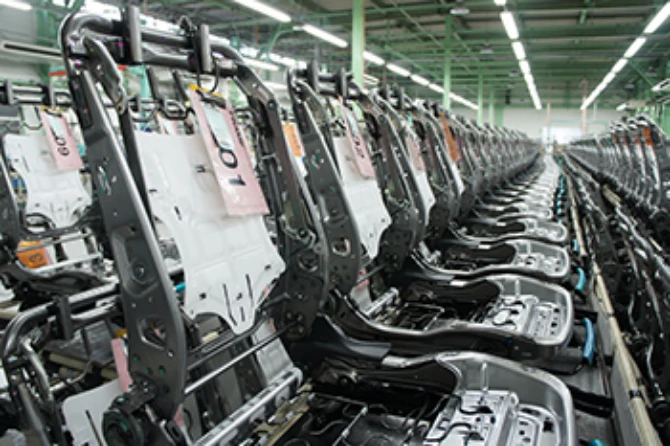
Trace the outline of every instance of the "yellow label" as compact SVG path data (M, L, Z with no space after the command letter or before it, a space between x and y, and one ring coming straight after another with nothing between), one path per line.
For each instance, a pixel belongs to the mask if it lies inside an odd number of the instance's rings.
M33 269L49 265L51 261L48 253L44 247L34 247L36 248L18 251L17 256L20 262L24 264L27 267ZM42 244L38 241L21 241L18 246L20 248L28 248L28 247Z
M440 116L440 122L446 141L449 150L449 154L451 159L454 163L461 159L460 152L456 143L453 137L449 124L448 119L443 112Z
M298 132L297 127L295 123L284 123L283 128L287 141L293 152L294 156L301 158L304 156L304 152L300 138Z

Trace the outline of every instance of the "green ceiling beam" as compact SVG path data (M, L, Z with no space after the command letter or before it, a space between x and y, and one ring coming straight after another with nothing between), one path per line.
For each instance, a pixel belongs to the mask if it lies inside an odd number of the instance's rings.
M483 98L484 94L484 89L483 72L479 70L478 77L478 88L477 103L478 107L477 114L477 123L481 125L483 122L483 106L484 102Z
M628 65L632 67L647 84L651 87L655 86L657 82L655 82L649 78L644 70L641 69L638 63L634 60L629 60Z
M625 43L621 40L633 39L639 36L640 32L627 32L623 30L618 33L609 33L591 36L586 36L582 34L576 34L573 32L567 32L563 35L549 35L543 36L537 35L530 37L525 36L520 39L526 45L532 46L537 44L546 40L555 40L559 39L574 40L589 38L595 39L595 38L618 39L612 42L624 47ZM486 43L493 45L509 45L509 40L503 30L493 36L463 39L470 45L482 45ZM670 33L656 33L646 37L650 40L667 40L670 35ZM408 44L399 37L390 40L393 44L399 46L399 48L411 46L410 50L418 49ZM378 34L370 34L376 37ZM605 41L598 41L601 43L607 42ZM541 33L541 30L536 33Z
M491 124L495 123L494 122L495 102L494 103L495 95L495 90L491 87L489 94L489 102L488 106L489 115L488 122Z
M382 20L395 20L403 16L403 11L409 13L415 18L419 17L439 15L446 15L448 11L448 6L438 4L434 2L427 2L416 4L371 7L366 9L366 16L369 23ZM529 3L525 2L517 13L526 16L536 15L540 13L563 14L579 14L584 8L568 5L561 1L543 1L539 0ZM315 21L328 20L331 25L347 25L350 21L350 10L340 10L338 11L318 11L313 13L295 14L294 19L298 21ZM628 2L622 1L614 2L610 1L607 5L597 5L597 10L605 14L622 14L653 9L653 5L632 5ZM243 14L251 17L251 19L228 24L223 24L217 29L222 29L261 26L277 23L271 19L261 18L243 9L234 9ZM499 12L500 8L494 5L492 1L486 0L477 1L469 0L467 5L479 13L488 13L495 15ZM158 6L184 6L194 3L181 0L164 0L160 2L151 2L149 7L154 8ZM215 0L211 0L212 5L227 6L226 4Z
M450 95L451 91L451 76L452 54L453 16L448 14L445 18L444 54L443 69L443 87L444 91L443 96L443 106L447 109L451 109L451 99Z
M364 66L364 62L363 53L365 49L365 0L353 0L352 11L352 33L351 56L351 69L353 73L354 81L359 85L363 86Z

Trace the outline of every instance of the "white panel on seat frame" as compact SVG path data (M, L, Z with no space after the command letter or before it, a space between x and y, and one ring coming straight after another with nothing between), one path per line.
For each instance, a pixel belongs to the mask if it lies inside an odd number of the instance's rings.
M65 399L62 406L62 411L64 416L65 422L73 437L73 443L76 445L88 445L92 446L96 445L105 446L104 440L100 438L103 431L102 426L102 422L104 413L109 407L115 398L122 393L121 386L118 379L116 379L90 390L73 395ZM101 439L102 443L97 440Z
M52 156L49 152L49 145L46 137L40 133L35 133L24 135L9 134L5 136L4 143L6 154L12 166L21 176L26 186L27 194L26 215L41 215L48 219L56 228L62 228L74 224L83 210L91 204L91 198L83 184L78 170L58 170Z
M422 217L426 223L429 221L429 217L430 211L436 201L435 197L432 191L425 168L421 169L417 168L412 158L412 154L408 154L410 167L412 170L417 182L419 194L424 206L426 214ZM413 148L407 147L408 152ZM420 143L416 142L414 143L418 144ZM419 153L418 156L422 156Z
M143 171L154 215L164 223L174 238L180 254L186 282L184 308L189 316L208 313L218 315L224 319L235 334L240 334L253 327L256 312L268 288L284 270L285 265L269 235L262 215L226 216L222 196L201 135L165 135L136 132Z
M351 207L352 212L361 240L367 251L369 258L374 259L378 254L381 237L384 231L391 223L391 219L384 202L375 177L365 178L359 174L353 160L349 159L345 154L352 153L352 149L345 146L351 144L349 139L345 137L335 137L333 140L344 192Z

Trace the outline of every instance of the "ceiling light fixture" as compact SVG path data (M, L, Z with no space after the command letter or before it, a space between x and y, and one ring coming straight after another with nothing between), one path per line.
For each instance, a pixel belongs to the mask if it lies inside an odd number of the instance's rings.
M285 66L290 68L295 67L299 65L300 61L290 57L284 56L274 53L270 53L268 56L271 61Z
M454 93L449 93L449 97L454 101L462 104L474 110L478 110L479 108L477 105L458 95Z
M607 87L614 79L619 72L623 69L628 62L628 60L634 56L646 42L646 37L638 37L626 50L622 58L618 60L610 71L606 75L603 80L591 93L583 102L579 109L584 110L590 106L595 100ZM645 34L649 30L652 32L657 29L660 25L670 13L670 9L668 12L662 12L670 3L669 1L649 24L645 30ZM632 85L626 84L623 89L631 89L635 87ZM663 18L658 20L656 24L658 16Z
M500 15L502 21L506 32L510 40L517 40L519 36L519 32L517 27L515 21L514 17L512 13L508 11L503 11Z
M375 54L368 51L364 51L363 54L363 58L368 61L380 66L385 64L385 60Z
M507 0L494 0L494 3L499 6L505 6Z
M392 63L388 63L390 64L387 64L387 68L391 71L401 76L405 77L409 77L411 74L411 72L399 66Z
M522 43L519 41L515 41L513 42L512 43L512 48L514 52L516 58L520 61L526 59L526 55L525 50Z
M236 3L244 7L255 11L267 16L280 22L287 23L291 22L291 17L287 14L271 6L265 4L256 0L235 0Z
M646 42L646 38L642 37L638 37L629 47L624 54L624 58L628 59L634 56L644 44Z
M665 91L665 90L670 88L670 78L668 78L664 80L655 85L651 90L654 92Z
M532 73L528 72L529 73L524 74L524 79L529 87L530 88L531 84L533 87L535 82Z
M525 75L529 74L531 70L530 67L529 62L525 60L521 60L520 62L519 60L519 66L521 70L521 72Z
M428 85L428 88L438 93L443 94L444 94L444 89L440 86L436 84L432 83Z
M457 0L455 5L451 8L450 13L451 14L460 16L469 14L470 12L469 8L466 7L463 0Z
M480 49L480 54L486 55L490 55L494 53L494 52L490 44L491 43L485 43L481 50Z
M410 79L416 83L423 86L428 86L431 82L427 79L419 75L414 74L410 76Z
M622 70L628 62L628 60L624 58L622 58L617 61L617 62L613 67L611 71L612 72L616 74Z
M368 74L364 74L363 77L365 85L366 84L374 86L378 85L380 81L379 78L376 77Z
M346 48L348 45L347 41L326 31L309 24L304 25L293 28L296 29L301 29L306 32L318 38L341 48Z
M667 2L656 15L648 24L645 28L643 32L645 34L650 34L655 32L665 21L670 15L670 2Z

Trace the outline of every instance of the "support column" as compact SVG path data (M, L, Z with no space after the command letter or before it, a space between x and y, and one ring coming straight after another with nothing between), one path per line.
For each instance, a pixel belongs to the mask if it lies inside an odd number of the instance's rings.
M494 105L495 96L493 88L491 86L489 97L489 115L488 122L493 125L494 124L494 120L495 104Z
M445 27L444 50L443 84L444 93L443 94L443 105L445 109L451 109L451 100L450 96L451 90L451 70L452 48L452 24L453 16L449 14L445 18Z
M586 109L582 109L584 110L581 110L581 132L582 136L586 135ZM587 96L588 81L585 78L582 82L582 105L585 100L586 100Z
M670 133L670 105L668 104L664 104L663 106L662 104L660 124L662 128L666 134Z
M480 70L478 74L478 99L477 103L478 107L477 114L477 124L483 124L483 98L484 94L483 89L483 72Z
M365 49L365 0L353 0L352 13L352 63L351 63L354 80L358 85L363 86L364 76L364 62L363 53Z
M504 105L503 102L496 107L495 112L496 118L494 123L498 126L503 126Z

